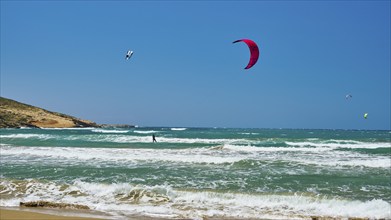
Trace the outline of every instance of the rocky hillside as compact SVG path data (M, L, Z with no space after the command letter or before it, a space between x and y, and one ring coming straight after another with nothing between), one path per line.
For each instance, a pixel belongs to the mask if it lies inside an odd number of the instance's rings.
M0 128L13 128L28 127L51 128L60 128L83 127L99 127L99 125L91 121L79 119L74 117L59 113L47 111L47 110L29 105L18 102L13 100L0 97Z

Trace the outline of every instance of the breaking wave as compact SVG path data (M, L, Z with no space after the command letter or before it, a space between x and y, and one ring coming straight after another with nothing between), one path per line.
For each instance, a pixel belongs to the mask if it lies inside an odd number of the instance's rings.
M60 158L64 162L71 163L73 162L78 163L87 162L91 164L99 164L109 162L114 162L119 164L130 163L140 163L166 161L178 163L211 164L216 164L233 163L245 160L261 161L265 163L271 163L277 161L292 162L296 164L339 167L340 166L357 166L379 168L391 168L391 162L388 156L378 155L368 155L355 152L337 151L326 148L270 147L239 146L235 145L222 145L214 147L209 147L177 149L113 148L91 148L69 147L16 147L8 145L1 145L0 147L3 160L12 160L12 158L23 156L23 158L46 163L57 163Z
M166 185L149 186L145 185L136 185L129 183L92 183L76 180L69 184L64 184L52 182L41 182L37 180L20 180L0 179L0 194L2 198L0 206L11 207L19 206L20 202L25 203L43 199L49 203L56 203L75 204L82 207L86 206L93 210L103 212L117 217L130 216L141 213L147 216L167 218L181 218L202 219L206 217L215 218L251 218L282 219L305 219L317 216L324 218L358 218L387 219L391 218L391 206L388 202L378 199L368 201L348 200L333 198L321 197L307 193L271 194L257 193L253 194L221 192L209 190L199 191L192 191L176 189Z

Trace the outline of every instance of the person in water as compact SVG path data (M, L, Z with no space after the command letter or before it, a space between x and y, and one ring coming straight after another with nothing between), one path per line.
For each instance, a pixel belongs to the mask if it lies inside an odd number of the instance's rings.
M157 142L154 134L152 136L153 142Z

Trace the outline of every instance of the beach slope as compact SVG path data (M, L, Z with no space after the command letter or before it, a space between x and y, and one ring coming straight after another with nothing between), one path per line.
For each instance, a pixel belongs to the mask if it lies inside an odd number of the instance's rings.
M94 122L87 120L79 119L75 117L59 113L53 112L40 108L22 103L9 99L0 96L0 128L14 128L27 127L50 128L61 128L84 127L99 127L99 125Z
M53 214L47 214L43 213L24 210L19 210L5 209L1 208L0 211L0 219L3 220L56 220L99 220L104 218L81 217L74 216L69 213L65 213L67 212L65 211L62 212L57 215Z

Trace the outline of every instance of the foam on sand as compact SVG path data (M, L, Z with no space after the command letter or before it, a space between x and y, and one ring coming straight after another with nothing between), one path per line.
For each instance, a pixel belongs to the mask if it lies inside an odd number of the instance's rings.
M327 218L362 218L387 219L391 218L391 205L383 200L377 200L363 201L321 197L307 193L303 194L297 193L274 194L256 193L249 194L243 193L234 193L203 190L195 190L187 191L176 189L163 185L150 186L142 185L133 185L129 183L114 183L108 184L77 181L70 185L61 185L52 182L24 181L7 182L3 180L1 184L3 189L1 194L19 194L19 198L13 198L11 202L5 198L0 201L0 206L14 207L15 202L35 202L36 198L46 194L45 201L49 204L76 204L86 206L93 210L107 213L113 215L122 215L128 216L142 214L147 216L181 218L201 219L206 217L211 218L260 218L283 219L294 219L309 218L316 216Z

